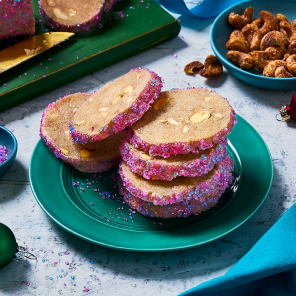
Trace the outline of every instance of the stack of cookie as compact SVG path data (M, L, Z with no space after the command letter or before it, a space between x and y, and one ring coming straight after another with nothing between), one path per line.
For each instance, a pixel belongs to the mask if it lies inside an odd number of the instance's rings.
M226 150L227 140L226 136L233 128L235 121L235 115L233 110L226 100L216 93L205 89L197 89L193 88L181 90L177 89L160 93L150 109L145 113L143 117L130 127L128 131L129 136L125 139L121 148L121 153L124 161L120 165L119 173L120 173L119 187L126 203L134 209L146 216L165 218L186 217L191 214L195 215L215 205L221 195L232 181L233 163Z

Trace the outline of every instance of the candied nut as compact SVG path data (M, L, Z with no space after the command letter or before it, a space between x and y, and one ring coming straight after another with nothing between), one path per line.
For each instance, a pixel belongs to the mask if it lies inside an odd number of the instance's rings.
M258 50L260 49L260 45L262 38L262 33L260 31L256 31L253 36L250 47L250 50Z
M221 113L217 113L217 115L216 113L214 117L223 118L223 115Z
M46 0L47 4L52 7L56 5L56 0Z
M251 44L253 37L254 33L260 29L254 24L247 24L246 26L242 28L242 33L243 35L250 44Z
M259 15L261 19L263 22L263 26L259 29L261 32L263 36L269 32L274 30L278 30L278 21L270 12L266 11L262 10Z
M78 126L82 125L85 121L86 120L82 120L82 121L75 123L74 124Z
M194 123L200 123L206 120L211 117L211 114L210 114L206 112L202 111L203 112L198 112L193 115L190 117L190 121Z
M112 103L111 105L115 105L120 99L122 96L123 95L119 95Z
M74 9L68 9L68 12L70 16L75 16L76 14L76 10Z
M268 57L268 53L264 51L253 51L252 55L254 67L261 71L263 71L266 66L271 62Z
M230 14L228 19L230 24L235 28L243 28L243 27L251 22L253 15L253 8L250 6L246 8L245 12L241 15L236 14L233 12Z
M280 46L280 47L284 46L285 42L284 34L278 31L274 31L276 30L268 32L263 38L262 38L260 46L260 50L263 51L270 47Z
M90 154L90 152L86 149L81 149L80 152L81 157L84 158L89 158Z
M184 67L184 72L187 74L194 74L194 72L199 72L202 68L203 70L204 66L201 62L197 61L194 61L188 64Z
M124 94L128 93L133 90L133 86L131 85L130 85L126 87L125 88L123 92Z
M279 23L283 21L290 23L290 22L285 15L279 13L275 15L275 16Z
M104 108L100 108L99 111L104 111L108 109L107 107L102 107Z
M134 97L134 96L132 96L130 97L125 101L130 102Z
M271 62L264 68L263 75L263 76L270 77L275 77L275 72L278 67L282 66L286 66L288 64L284 61L280 60L276 60Z
M237 37L230 39L226 44L226 48L229 50L234 50L242 52L247 53L250 51L250 45L246 39L247 38L241 37Z
M222 64L219 61L217 57L213 55L209 55L206 59L204 64L205 68L200 70L199 73L202 76L209 79L217 78L222 74L223 70Z
M279 60L283 58L285 53L286 53L286 49L285 46L280 46L282 47L268 47L265 51L267 52L268 56L269 59L272 60Z
M169 101L169 98L164 98L160 100L154 105L153 109L157 111L158 110Z
M69 155L69 151L65 149L61 148L60 151L61 153L65 155Z
M285 21L281 21L279 25L280 27L280 32L281 32L289 38L293 35L293 28L290 22Z
M173 119L168 119L168 122L174 125L180 125L181 123L182 122L178 122Z
M228 59L236 65L243 69L248 69L253 67L253 61L252 57L248 54L243 53L238 51L228 51L227 56Z
M151 160L152 158L148 155L144 153L142 155L141 153L141 158L145 160Z
M54 15L58 18L63 20L67 20L68 19L67 15L66 15L58 8L53 8L52 10Z
M159 120L158 122L162 123L167 122L167 120Z
M296 54L294 54L290 56L287 59L287 67L289 71L292 75L296 76Z
M231 34L229 39L231 39L237 37L244 37L244 36L241 30L234 30Z
M287 54L291 55L296 54L296 41L292 42L289 46L287 50Z
M106 112L101 116L105 117L109 114L108 110L107 112Z
M278 67L275 72L275 77L278 78L286 78L295 77L285 69L287 68L283 66L282 66L280 67Z
M261 18L257 18L255 19L250 23L255 25L260 29L263 25L263 20L262 22Z
M60 116L57 114L51 114L51 115L52 118L56 118Z
M288 60L287 59L290 55L289 54L285 54L283 60L284 61Z

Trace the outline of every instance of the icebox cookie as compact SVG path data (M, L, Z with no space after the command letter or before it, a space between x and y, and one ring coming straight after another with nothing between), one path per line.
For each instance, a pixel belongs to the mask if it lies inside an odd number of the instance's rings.
M61 0L39 0L40 13L45 19L47 23L55 29L62 31L88 31L90 27L96 25L100 21L102 13L103 13L105 4L105 0L77 0L73 1Z
M110 169L118 165L121 159L120 150L119 148L125 135L125 131L121 131L120 133L113 135L105 140L85 145L74 143L72 141L69 130L69 122L77 108L86 100L91 96L91 94L85 93L75 93L77 94L68 95L50 104L45 110L42 116L40 131L40 136L44 142L54 154L58 158L60 158L71 165L76 169L83 172L94 173L102 172Z
M150 156L157 156L168 157L172 154L187 154L190 152L199 153L199 150L204 150L210 148L215 144L220 143L231 131L236 121L234 111L227 101L217 93L206 89L195 88L189 89L175 89L161 93L154 103L151 109L138 121L131 127L134 133L130 141L133 146L149 153Z
M159 180L148 180L137 174L133 173L123 160L119 167L119 173L126 189L134 196L146 201L151 202L156 205L174 204L175 203L193 199L201 201L209 194L215 196L219 193L224 191L232 181L233 177L231 173L233 169L233 162L228 155L217 165L215 165L214 169L207 174L193 178L179 177L176 178L171 181Z
M127 126L131 125L142 117L143 115L150 107L159 94L162 87L162 79L155 73L146 69L138 68L130 71L126 74L107 84L102 87L97 91L84 103L79 107L72 120L70 126L70 130L73 141L82 144L88 143L104 139L122 130Z

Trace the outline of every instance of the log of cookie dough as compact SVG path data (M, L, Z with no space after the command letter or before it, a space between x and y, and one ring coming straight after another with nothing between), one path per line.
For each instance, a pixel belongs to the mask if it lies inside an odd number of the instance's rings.
M119 191L120 195L122 195L126 204L137 211L144 216L150 217L163 218L185 218L191 215L197 215L204 211L209 209L216 205L224 191L217 192L215 196L208 194L202 201L193 199L189 200L185 200L174 204L164 205L154 205L153 203L145 201L131 194L123 185L122 181L120 179L118 183Z
M42 117L40 131L40 135L45 144L49 147L50 151L53 152L55 156L62 159L71 165L76 169L83 172L94 173L102 172L110 169L118 165L121 159L119 148L125 135L125 130L102 141L84 145L73 143L69 131L69 122L77 108L86 100L90 97L90 94L84 93L77 93L72 95L68 95L55 102L50 104L45 110Z
M0 39L12 38L23 35L24 37L27 36L35 34L35 21L33 9L33 5L32 0L22 0L16 1L6 0L2 0L0 3Z
M172 155L168 158L164 158L157 156L150 156L143 151L134 147L126 139L121 147L121 154L123 159L132 171L142 176L146 179L157 180L165 180L170 181L178 176L191 177L200 176L206 174L212 170L216 164L220 163L224 159L227 154L226 149L227 139L226 137L222 144L216 144L211 148L202 151L198 154L191 153L185 154Z
M233 162L228 155L217 165L215 165L214 169L207 174L197 177L192 178L178 177L171 181L157 180L148 180L137 174L133 173L123 160L119 167L119 172L122 180L125 187L132 195L145 201L153 203L155 205L161 205L172 204L185 201L186 200L193 200L193 199L201 201L209 194L216 197L217 192L223 192L232 181L233 178L231 173L233 169Z
M89 0L85 1L79 0L74 1L58 0L39 0L40 13L45 19L48 24L52 27L57 30L64 31L88 31L90 27L96 25L100 21L102 13L103 13L105 4L105 0Z
M197 153L201 150L211 148L214 144L219 143L230 133L236 121L234 111L227 101L217 93L206 89L192 88L193 89L174 90L162 92L149 111L137 122L131 127L134 133L130 141L133 146L149 153L150 156L161 156L166 158L173 154L186 154L190 152Z
M146 69L137 68L132 70L126 74L105 85L97 91L84 103L81 106L75 114L71 122L70 129L73 141L79 143L83 144L104 139L109 136L122 130L127 126L132 125L135 121L139 120L150 107L159 94L162 86L162 81L160 77L153 72Z

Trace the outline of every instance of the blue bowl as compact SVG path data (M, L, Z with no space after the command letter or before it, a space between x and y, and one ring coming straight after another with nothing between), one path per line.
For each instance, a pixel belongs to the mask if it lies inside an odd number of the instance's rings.
M17 141L13 133L6 128L2 126L0 126L0 145L5 146L6 146L8 153L9 157L8 158L4 163L0 164L0 178L9 170L13 163L16 157L17 151Z
M265 77L261 75L263 74L255 69L242 70L227 59L227 55L226 57L227 51L226 44L232 31L235 30L228 22L228 17L231 12L242 14L248 6L252 6L254 9L254 18L258 18L261 11L266 10L270 12L274 15L278 13L282 13L291 21L296 18L296 1L292 0L271 1L269 0L255 0L251 1L246 1L233 5L222 12L215 20L212 26L210 34L210 43L214 53L223 65L230 73L239 79L251 85L261 88L275 90L296 90L296 78L283 78Z

